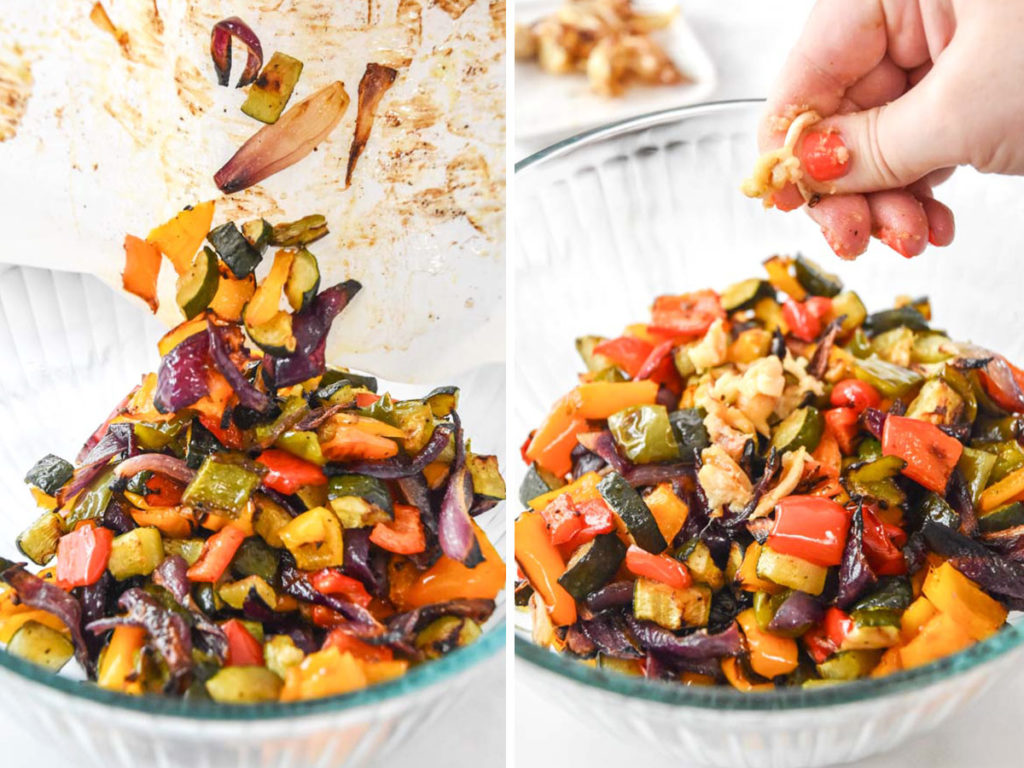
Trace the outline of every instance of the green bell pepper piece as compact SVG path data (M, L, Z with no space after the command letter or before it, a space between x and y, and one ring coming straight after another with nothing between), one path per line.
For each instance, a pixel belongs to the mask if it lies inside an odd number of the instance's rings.
M114 467L112 466L94 480L76 499L72 507L65 515L66 525L70 531L78 522L88 519L96 519L102 517L111 499L111 486L114 480Z
M141 448L146 451L161 451L172 442L186 425L186 421L179 419L173 419L166 422L148 423L137 423L132 426L135 438Z
M979 502L981 494L987 486L990 477L997 461L997 456L986 451L970 447L965 447L958 463L959 468L970 492L973 503L976 507Z
M680 458L680 448L672 429L667 409L661 405L639 405L623 409L608 418L608 425L616 442L628 459L636 463L649 463L674 460Z
M186 488L182 496L183 503L225 511L234 515L241 513L253 492L260 484L260 477L257 473L239 465L226 463L211 456L205 459L195 477Z
M327 464L327 459L323 456L319 441L315 432L310 431L290 430L282 434L275 442L275 446L296 456L319 466Z
M875 357L854 361L854 371L856 378L866 381L877 389L883 396L895 398L904 396L923 381L921 374L911 370Z

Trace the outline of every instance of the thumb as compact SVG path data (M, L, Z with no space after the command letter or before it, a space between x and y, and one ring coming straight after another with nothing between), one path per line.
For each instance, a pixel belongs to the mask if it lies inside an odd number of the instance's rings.
M810 127L796 144L796 154L805 171L805 181L812 190L828 194L863 193L905 187L934 170L957 165L962 161L955 149L960 145L954 135L956 119L946 110L937 107L941 102L934 92L936 79L927 78L896 100L880 107L830 117Z

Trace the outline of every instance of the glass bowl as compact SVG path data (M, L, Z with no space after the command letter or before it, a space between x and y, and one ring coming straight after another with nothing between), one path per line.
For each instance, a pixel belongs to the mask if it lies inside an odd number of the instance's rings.
M479 641L439 660L416 667L400 679L347 695L295 703L277 703L247 707L157 697L132 697L105 690L65 674L55 675L0 650L0 704L5 718L16 718L29 744L48 744L72 765L184 768L200 766L354 766L405 743L427 723L435 722L488 665L481 663L505 648L505 607L503 594ZM16 536L37 514L22 477L37 459L49 452L73 458L83 441L127 391L158 363L156 342L166 329L139 307L90 276L23 267L0 268L0 424L0 555L24 561L13 545ZM491 364L440 382L462 386L460 410L475 445L483 452L495 452L504 467L504 367ZM501 505L477 519L500 551L504 550L504 512ZM429 391L430 385L406 386L381 383L399 397Z
M937 195L957 212L957 242L908 261L876 242L857 262L840 262L830 251L815 226L803 213L782 214L743 197L737 189L756 158L755 129L762 102L743 101L702 105L652 114L587 133L542 151L517 165L513 218L513 346L516 393L511 414L511 442L517 444L573 382L579 368L572 339L586 333L611 334L646 314L653 295L726 285L761 272L760 261L775 253L801 252L839 274L872 307L890 306L896 294L930 295L937 327L948 328L954 338L968 339L1024 360L1023 306L1015 292L1020 283L1016 247L990 225L994 211L1006 221L1024 213L1017 183L960 169ZM515 648L523 680L587 721L626 740L643 740L690 764L736 768L800 768L851 761L887 749L940 724L1020 660L1024 633L1014 625L964 652L916 670L834 686L746 695L727 687L703 688L644 680L595 670L532 644L526 617L517 617ZM516 461L510 487L517 488L525 467Z

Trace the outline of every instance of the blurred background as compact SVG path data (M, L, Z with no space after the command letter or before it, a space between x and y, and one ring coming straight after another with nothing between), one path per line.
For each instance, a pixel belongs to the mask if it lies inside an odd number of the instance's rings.
M667 84L637 84L637 75L616 96L596 92L609 87L608 61L572 59L581 47L566 19L586 29L586 18L559 16L559 31L545 23L566 0L514 0L517 41L513 157L517 161L575 133L662 109L710 101L764 97L813 4L812 0L681 0L677 3L645 0L632 9L655 14L653 26L660 26L646 35L671 62L682 77L673 77L670 69ZM594 767L666 763L656 745L621 741L581 721L566 702L543 697L523 682L526 675L518 674L515 683L515 730L516 764L522 766L586 765ZM1024 708L1024 674L1016 674L982 697L940 731L910 742L896 751L858 763L859 768L902 768L909 765L1006 767L1019 764L1013 738L1016 714ZM601 3L601 14L618 9L616 0L581 0ZM644 28L644 18L622 21L634 29ZM678 12L665 27L663 14L676 8ZM576 71L559 75L557 70L570 68ZM893 255L871 252L875 259ZM672 763L672 768L687 768L686 764Z

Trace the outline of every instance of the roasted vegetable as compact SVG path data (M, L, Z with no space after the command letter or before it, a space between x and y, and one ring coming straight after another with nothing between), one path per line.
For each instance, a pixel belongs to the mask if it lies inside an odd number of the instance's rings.
M246 99L241 108L242 112L264 123L274 123L283 111L301 74L303 66L302 61L276 51L259 74L249 91Z

